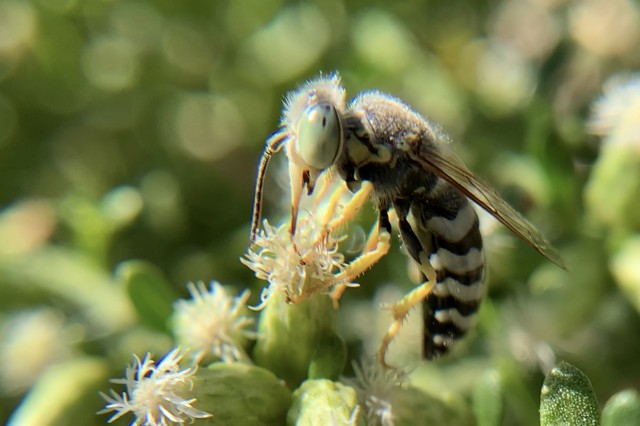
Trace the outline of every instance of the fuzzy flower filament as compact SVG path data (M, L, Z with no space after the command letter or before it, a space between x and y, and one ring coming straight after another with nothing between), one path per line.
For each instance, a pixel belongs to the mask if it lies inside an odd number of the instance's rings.
M267 281L269 285L261 292L260 303L255 309L262 309L271 298L279 293L284 293L286 302L297 304L317 293L326 293L341 285L354 286L343 273L347 265L344 256L338 249L339 243L343 238L326 231L316 220L312 214L299 218L296 235L290 236L288 223L275 228L265 220L261 231L253 245L241 261L254 272L257 278Z
M376 362L363 362L359 363L354 363L353 367L355 374L355 378L343 378L342 381L356 390L358 400L363 407L367 417L367 424L371 425L390 426L394 425L393 403L395 391L406 382L406 373L400 370L386 368Z
M208 353L226 362L236 362L246 357L239 341L243 338L255 338L255 332L247 328L254 324L254 320L243 314L250 293L246 290L235 297L228 296L222 284L212 281L208 290L203 282L191 283L186 284L192 299L177 301L174 306L173 329L179 344L193 351L193 358L196 363L200 362Z
M167 426L175 424L180 424L200 418L207 418L213 415L197 409L192 406L197 400L189 396L193 385L191 377L196 373L196 367L180 369L179 363L185 354L181 349L176 348L169 352L160 362L155 363L147 352L142 360L135 355L132 364L125 369L125 379L111 379L112 383L125 385L126 391L119 394L112 389L109 394L101 393L107 404L98 414L115 412L110 418L109 424L128 413L132 413L136 418L131 422L131 426Z

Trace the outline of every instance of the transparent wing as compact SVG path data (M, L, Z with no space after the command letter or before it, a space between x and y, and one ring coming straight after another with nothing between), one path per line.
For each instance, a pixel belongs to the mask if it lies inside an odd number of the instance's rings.
M410 155L420 164L451 184L488 212L524 241L531 245L534 249L561 268L566 269L566 266L558 251L547 240L531 223L515 210L493 189L469 170L463 162L450 148L446 142L435 142L439 149L420 149L415 145Z

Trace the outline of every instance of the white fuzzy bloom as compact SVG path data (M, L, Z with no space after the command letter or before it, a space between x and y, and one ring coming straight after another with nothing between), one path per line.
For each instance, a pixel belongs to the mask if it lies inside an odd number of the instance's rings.
M268 286L261 292L259 305L253 309L263 309L271 298L279 294L284 296L286 303L298 304L318 293L330 293L336 303L346 287L359 287L353 280L363 272L361 264L353 265L364 255L365 241L360 242L344 228L357 213L367 199L362 197L355 199L362 204L352 202L356 196L347 187L333 172L327 171L319 176L312 196L303 196L300 201L294 236L290 234L291 216L287 217L280 226L274 227L265 219L262 226L241 262L252 270L257 278L268 282ZM359 252L359 256L349 262L345 260L344 252L351 254ZM365 239L363 234L359 240Z
M167 426L175 424L181 424L194 419L211 417L213 415L197 409L191 406L197 400L189 396L193 385L191 377L196 371L196 367L180 369L179 362L185 354L181 349L176 348L169 352L157 365L148 354L141 360L135 354L132 364L125 369L125 379L112 379L111 383L122 384L126 385L126 391L118 395L112 388L109 395L101 392L101 396L107 401L106 407L97 414L114 412L109 421L110 423L130 412L136 416L130 426Z
M346 266L344 257L338 249L338 244L343 238L334 236L319 225L311 213L299 218L295 235L290 235L288 222L275 229L265 220L261 231L253 245L240 261L254 271L257 278L265 280L270 284L261 292L261 301L257 309L263 308L270 298L279 293L284 293L287 302L300 303L316 293L327 293L339 285L354 286L346 277L340 274Z
M246 328L254 324L254 320L244 315L245 306L250 294L247 290L235 297L228 296L223 286L213 280L208 291L204 282L188 283L187 287L192 298L187 300L179 300L174 304L173 329L177 340L180 345L191 350L196 363L209 353L227 362L237 361L242 358L244 354L239 342L242 337L255 338L255 333Z
M353 363L355 378L343 378L342 381L355 389L360 403L365 409L367 416L367 425L394 426L393 405L393 399L395 390L404 384L406 380L406 374L401 370L386 368L376 362L366 362Z
M592 115L588 124L590 132L596 135L605 137L607 144L625 146L633 148L635 152L640 154L640 74L628 76L617 75L610 78L604 85L603 96L594 103Z

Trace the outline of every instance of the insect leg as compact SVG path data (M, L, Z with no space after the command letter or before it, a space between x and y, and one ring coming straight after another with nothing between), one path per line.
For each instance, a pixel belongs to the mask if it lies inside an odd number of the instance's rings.
M351 281L368 269L388 252L390 245L390 227L388 218L385 209L384 216L381 215L378 223L385 223L384 230L381 234L377 223L370 234L362 254L351 262L348 267L336 276L337 281L347 280ZM344 193L346 189L343 185L336 189L329 201L320 222L324 230L316 241L318 245L327 235L353 218L369 198L373 190L373 185L369 182L364 182L344 207L340 216L332 220L340 198ZM336 307L341 296L345 289L346 285L339 285L334 290L331 296Z
M319 222L322 228L327 229L331 232L337 227L331 227L330 223L332 223L332 219L335 215L337 207L339 202L342 197L348 190L344 185L339 185L334 191L331 195L324 210L323 214L320 218ZM320 196L316 194L316 200Z
M392 313L394 320L390 326L382 340L377 356L382 365L387 366L385 356L390 343L398 332L406 316L413 307L423 301L433 289L436 283L436 273L429 261L429 257L407 220L409 208L408 204L395 202L393 207L398 216L398 225L405 246L409 254L417 263L425 281L396 303L387 307Z
M324 230L318 237L314 244L319 244L327 235L353 218L368 199L373 191L373 185L369 182L363 182L361 187L355 192L351 198L343 208L339 217L331 219L334 215L339 200L345 191L345 187L341 186L333 193L328 203L320 222Z
M315 187L314 192L313 205L318 212L319 206L323 200L325 200L329 191L332 187L333 178L332 173L322 173L319 177Z
M360 187L353 195L346 205L343 208L342 214L337 218L333 219L329 224L328 229L333 230L344 224L353 218L364 204L370 197L373 191L373 184L367 181L363 181Z
M385 228L381 229L380 224L382 221L380 216L378 221L373 227L363 250L363 253L355 259L340 273L335 277L340 281L346 280L351 281L371 267L387 254L390 248L390 234ZM339 300L346 287L344 284L336 287L331 295L334 306L337 308Z

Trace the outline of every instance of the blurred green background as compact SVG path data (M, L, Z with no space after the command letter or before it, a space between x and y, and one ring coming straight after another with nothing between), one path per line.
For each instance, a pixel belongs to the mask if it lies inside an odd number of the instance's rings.
M238 260L247 248L255 167L265 139L277 126L284 93L321 72L340 71L349 97L362 90L379 89L399 97L443 127L451 135L462 158L558 245L571 270L563 272L489 220L485 221L490 290L478 327L449 358L427 365L419 364L419 313L391 347L396 364L416 367L418 386L442 393L454 392L468 398L479 376L488 369L500 372L507 393L505 424L537 424L538 398L544 375L557 360L566 359L589 375L601 403L616 391L640 386L640 85L633 73L640 63L640 8L631 0L375 1L212 0L208 1L0 0L0 409L0 422L5 423L17 407L51 414L45 424L103 424L107 417L94 415L103 404L96 391L109 389L108 378L120 376L132 353L165 353L172 345L171 336L140 323L114 272L122 261L141 258L158 266L175 288L175 297L186 297L186 281L209 280L252 290L254 303L262 285ZM388 319L377 312L380 301L394 301L411 288L406 259L396 243L394 251L361 280L362 288L347 291L339 315L352 360L374 351ZM267 185L266 217L276 224L287 210L286 182L273 166Z

